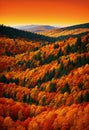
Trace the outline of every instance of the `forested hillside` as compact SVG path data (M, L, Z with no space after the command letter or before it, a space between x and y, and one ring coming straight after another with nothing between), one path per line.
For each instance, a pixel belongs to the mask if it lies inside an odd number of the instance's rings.
M73 35L65 37L61 37L53 38L42 36L35 34L22 31L14 30L15 29L0 26L0 85L0 130L89 130L89 32L82 33L78 35ZM27 34L31 35L28 39ZM10 32L12 29L14 32ZM8 30L6 33L6 28Z

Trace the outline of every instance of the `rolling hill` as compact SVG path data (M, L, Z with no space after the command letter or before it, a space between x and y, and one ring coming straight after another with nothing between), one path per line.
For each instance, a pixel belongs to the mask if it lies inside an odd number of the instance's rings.
M89 130L89 32L87 31L76 34L72 34L53 38L24 31L19 30L4 26L0 26L0 129L3 130ZM81 25L76 26L66 28L72 30L78 29ZM88 24L84 24L81 29L85 29L86 25L88 29Z
M61 28L59 28L47 31L40 33L41 34L46 35L44 36L56 37L68 35L75 35L86 32L89 32L89 23L85 23L87 24L83 24L72 26Z

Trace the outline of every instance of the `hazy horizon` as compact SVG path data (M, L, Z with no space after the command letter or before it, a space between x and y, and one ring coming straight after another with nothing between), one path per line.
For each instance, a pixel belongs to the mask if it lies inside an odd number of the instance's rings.
M4 23L0 24L1 25L13 27L17 27L28 26L47 26L60 27L58 28L62 27L66 27L78 25L83 24L89 23L89 22L85 22L87 23L80 23L74 24L62 25L63 24L58 25L46 24L33 24L35 23L31 24L12 24L14 25L8 24L2 24Z

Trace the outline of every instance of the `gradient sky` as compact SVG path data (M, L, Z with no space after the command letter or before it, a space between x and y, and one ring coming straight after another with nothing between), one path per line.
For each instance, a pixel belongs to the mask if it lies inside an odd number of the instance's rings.
M34 24L41 24L58 25L64 26L68 25L71 25L83 23L89 22L89 0L0 0L0 24L11 25L17 25Z

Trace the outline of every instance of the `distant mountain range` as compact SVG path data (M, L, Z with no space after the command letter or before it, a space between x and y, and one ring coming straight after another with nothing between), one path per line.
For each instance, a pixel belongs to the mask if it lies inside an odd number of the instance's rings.
M56 27L47 25L26 25L24 26L16 26L15 28L22 30L28 31L36 33L43 32L51 30L56 29Z

